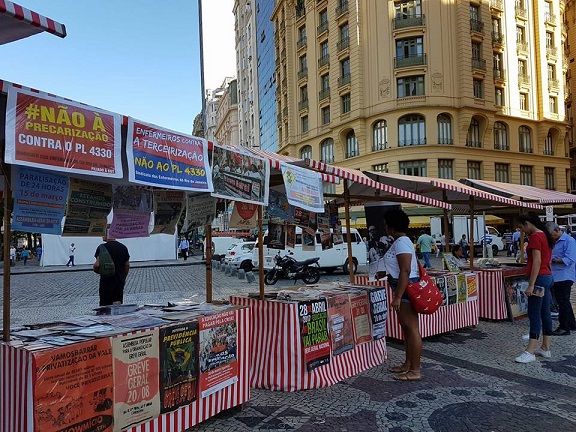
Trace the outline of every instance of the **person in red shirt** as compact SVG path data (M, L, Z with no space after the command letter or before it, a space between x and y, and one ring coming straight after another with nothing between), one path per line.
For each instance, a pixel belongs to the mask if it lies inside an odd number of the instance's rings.
M519 216L519 225L523 232L529 236L527 248L527 259L526 274L530 279L525 293L528 298L528 315L530 323L529 341L526 350L514 360L520 363L528 363L536 360L536 355L547 358L551 358L550 347L553 329L552 320L550 312L551 298L551 290L553 283L552 273L550 267L552 249L554 242L549 232L537 214L530 212ZM543 330L543 343L538 347L540 334Z

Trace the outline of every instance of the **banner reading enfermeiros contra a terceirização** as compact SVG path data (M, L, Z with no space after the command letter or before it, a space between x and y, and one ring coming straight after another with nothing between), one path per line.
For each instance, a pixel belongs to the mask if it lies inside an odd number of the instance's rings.
M11 87L8 92L6 123L6 136L5 161L12 164L23 165L63 172L118 178L122 178L121 155L121 116L116 114L60 98L23 89Z

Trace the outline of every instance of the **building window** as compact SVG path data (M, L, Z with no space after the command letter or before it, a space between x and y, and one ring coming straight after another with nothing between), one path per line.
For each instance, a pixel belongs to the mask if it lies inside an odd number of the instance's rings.
M328 23L328 13L326 8L319 13L319 21L320 25L324 25Z
M533 166L520 165L520 184L523 185L533 186Z
M422 58L423 54L423 37L414 37L416 38L402 39L396 41L396 55L398 59Z
M557 97L554 96L550 96L549 99L549 108L551 113L557 113Z
M341 76L342 77L349 77L350 75L350 58L345 58L340 62Z
M475 98L482 99L484 98L483 85L483 80L475 79L473 81L473 93Z
M441 114L437 116L438 134L438 144L449 144L449 145L453 144L452 132L451 125L451 117L446 114Z
M453 160L451 159L439 159L438 162L438 177L444 179L452 179L454 178L453 171Z
M524 27L520 26L517 26L516 29L516 42L519 44L525 44L526 42L525 31Z
M554 190L556 189L555 182L555 169L551 167L545 167L544 169L545 185L545 189Z
M509 150L507 125L502 122L494 122L494 148L498 150Z
M547 31L546 34L546 47L549 48L553 48L554 46L554 36L552 32Z
M303 102L308 101L308 90L307 85L304 85L300 87L300 101Z
M544 145L544 155L554 155L554 150L552 133L549 131L545 140Z
M333 163L334 161L334 143L333 139L329 138L324 140L321 144L321 162L328 163Z
M335 184L331 183L324 183L323 189L323 193L326 194L335 194L336 192L336 188Z
M495 90L495 105L498 106L504 106L504 96L503 89L498 87L496 87Z
M379 120L373 127L373 145L372 147L373 151L383 150L387 148L387 122L384 120Z
M351 111L351 97L350 93L348 93L341 96L341 103L342 115Z
M495 181L507 183L509 183L509 175L510 165L508 164L500 163L496 163L495 166Z
M339 27L340 39L340 44L342 48L344 48L349 45L349 26L347 22Z
M388 172L388 163L383 163L381 164L377 164L372 166L372 171L381 172Z
M328 46L328 41L322 41L324 42L320 43L320 59L327 59L329 55Z
M518 60L518 72L519 76L526 77L527 75L527 62L524 60Z
M397 78L397 97L400 98L414 96L421 96L425 95L424 80L424 75L416 76L401 78Z
M470 5L470 19L476 21L480 21L480 13L479 6L475 5Z
M308 124L308 115L301 117L301 132L303 133L308 132L309 125Z
M477 42L473 42L472 45L472 58L476 60L478 60L482 59L482 44Z
M322 124L324 125L330 123L330 106L326 106L321 109Z
M466 146L470 147L474 147L481 148L482 146L481 136L480 123L476 118L472 118L468 131L466 142Z
M470 179L478 179L478 180L482 179L482 163L478 161L468 161L467 164L467 169L468 175L466 176Z
M419 176L423 177L427 176L426 160L414 160L410 161L399 162L399 170L400 174L407 175Z
M396 3L394 5L396 14L396 18L405 19L417 16L421 16L422 11L421 10L421 0L409 0L407 1L394 2Z
M304 25L300 27L299 26L298 31L299 41L297 41L303 44L306 40L307 39L306 32L306 26Z
M300 71L303 72L307 71L307 57L305 53L304 55L303 55L299 57L299 61Z
M359 155L359 150L358 143L357 139L353 130L352 130L350 131L349 131L346 137L346 156L347 158L354 157Z
M532 153L533 151L531 137L531 131L528 127L524 126L520 126L518 130L519 132L519 151L526 153Z
M329 89L330 88L329 83L329 74L325 74L321 76L321 90L323 90L324 91Z
M419 145L426 144L425 121L423 116L415 114L412 114L401 117L398 122L398 143L400 147L404 146Z
M526 93L520 93L520 109L524 111L528 111L529 107L528 100L528 94Z
M303 160L308 159L312 159L312 147L310 146L306 146L302 148L300 152L300 158Z

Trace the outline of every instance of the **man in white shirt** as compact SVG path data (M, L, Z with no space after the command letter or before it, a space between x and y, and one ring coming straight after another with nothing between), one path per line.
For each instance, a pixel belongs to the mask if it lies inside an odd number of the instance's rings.
M71 266L75 266L74 261L74 256L76 248L74 243L71 243L69 250L69 259L66 265L68 268L71 264Z
M13 244L12 246L11 244L10 251L10 256L11 266L15 266L16 262L16 249Z

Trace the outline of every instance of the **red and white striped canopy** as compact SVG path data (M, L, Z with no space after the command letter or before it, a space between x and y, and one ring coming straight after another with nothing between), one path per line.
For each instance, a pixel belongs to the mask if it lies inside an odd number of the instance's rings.
M21 6L8 0L0 0L0 45L28 37L45 31L63 38L66 36L66 29L64 25L60 23Z
M468 179L460 179L459 182L463 183L488 192L502 196L524 201L536 202L543 205L552 204L571 204L576 203L576 195L557 191L537 188L532 186L482 180Z
M363 173L358 170L330 165L322 162L311 160L306 160L309 167L319 171L334 175L343 179L349 180L355 183L356 187L353 192L354 184L350 188L350 192L355 198L359 196L374 197L379 197L383 201L402 198L407 202L416 203L451 210L451 205L436 199L431 198L392 186L388 184L373 180Z

